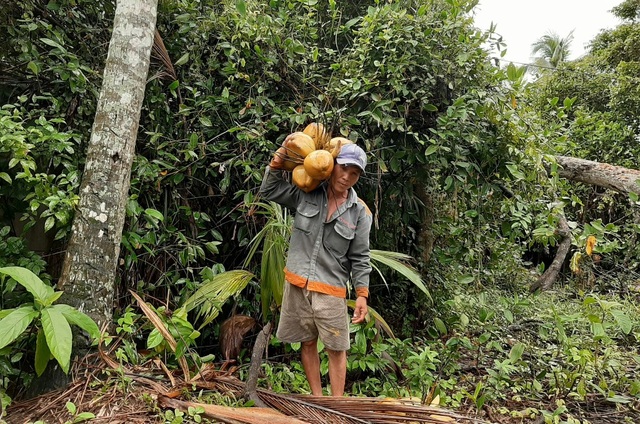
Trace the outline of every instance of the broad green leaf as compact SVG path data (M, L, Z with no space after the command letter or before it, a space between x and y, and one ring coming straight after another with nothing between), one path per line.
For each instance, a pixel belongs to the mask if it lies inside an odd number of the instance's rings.
M50 296L42 302L44 306L48 306L53 304L55 302L61 297L64 292L62 291L56 291Z
M94 341L98 340L100 337L100 331L96 323L89 316L69 305L65 304L60 304L52 306L52 308L60 312L70 324L76 325L88 333Z
M14 308L10 308L12 309L6 309L0 310L0 319L2 319L8 315L16 309Z
M147 340L147 347L148 349L152 349L160 345L164 340L163 336L162 335L159 331L158 329L154 328L149 334Z
M517 179L524 179L525 177L525 175L518 169L517 165L511 164L509 164L505 166L507 167L507 168L513 176Z
M77 407L76 406L73 402L67 401L65 405L68 411L71 415L75 415L77 411Z
M435 145L431 145L426 149L425 154L425 156L428 156L434 153L438 150L439 146Z
M52 47L60 49L61 51L66 53L66 49L61 45L53 40L52 40L48 38L40 38L40 41Z
M0 178L7 182L7 183L11 184L12 182L12 180L10 176L5 172L0 172Z
M38 75L39 74L39 70L37 65L34 61L30 61L27 66L29 70L31 70L34 75Z
M44 332L41 328L37 335L36 345L35 360L35 370L38 376L41 376L45 370L48 363L51 358L51 353L48 347L45 336Z
M174 63L175 66L179 66L184 64L188 62L189 58L189 54L188 52L184 54Z
M53 308L44 308L41 312L41 320L46 339L47 344L53 356L58 362L65 373L69 371L72 346L72 333L69 324L61 312Z
M516 362L521 358L523 354L525 349L525 345L523 343L517 342L511 349L509 355L509 359L511 363L515 363Z
M460 318L460 323L462 326L463 327L467 327L469 323L469 317L465 314L461 314L459 318Z
M15 309L0 321L0 330L0 349L1 349L8 345L18 338L24 331L38 314L38 313L32 306L25 306Z
M617 403L621 403L625 404L630 403L634 401L634 398L627 396L617 394L615 395L606 399L609 402Z
M247 12L247 6L245 1L243 0L237 0L236 3L236 7L241 16L246 16Z
M145 214L149 216L158 220L159 221L163 221L164 219L164 217L160 211L151 208L147 208L145 211Z
M53 228L55 224L55 220L54 217L51 216L47 218L44 225L45 232L47 232Z
M447 328L444 322L439 318L434 318L434 321L436 328L440 334L445 335L448 333Z
M474 282L475 278L474 276L470 275L463 275L458 278L458 283L464 285L470 284L470 283Z
M75 415L74 420L74 422L78 423L83 421L87 421L95 418L95 414L94 414L90 412L82 412L80 413ZM196 415L194 416L198 416L200 415Z
M507 68L507 75L508 79L512 81L516 81L518 76L517 70L516 66L512 63L510 63Z
M592 323L591 328L592 326L592 332L594 336L594 338L599 339L605 338L606 336L602 323Z
M505 310L504 313L505 318L510 324L513 323L514 319L512 312L509 310Z
M48 286L36 275L31 271L22 267L17 267L6 267L0 268L0 273L8 275L11 277L24 287L27 291L33 295L35 300L40 303L44 303L48 298L54 294L54 291L52 287Z
M631 320L624 312L619 310L614 309L610 311L610 312L621 329L625 334L630 334L631 330L632 330L633 324Z

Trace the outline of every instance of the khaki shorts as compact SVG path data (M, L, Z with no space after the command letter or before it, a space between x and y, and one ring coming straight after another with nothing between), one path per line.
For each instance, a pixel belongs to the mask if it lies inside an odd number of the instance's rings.
M346 299L307 290L285 282L281 315L276 335L279 340L286 343L304 342L319 338L328 350L345 351L350 348L349 321Z

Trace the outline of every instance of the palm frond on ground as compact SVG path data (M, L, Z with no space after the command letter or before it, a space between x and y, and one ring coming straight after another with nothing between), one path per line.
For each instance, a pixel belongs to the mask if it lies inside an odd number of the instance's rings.
M303 395L280 394L264 389L258 389L257 393L263 403L291 419L291 421L282 421L283 418L277 418L279 422L322 424L329 423L344 424L383 423L389 424L396 423L482 423L482 420L470 418L443 408L423 405L416 401L387 398L347 397L330 397ZM201 389L206 388L242 397L244 389L244 383L236 378L228 376L214 376L206 381L193 383ZM186 409L199 406L206 410L206 405L187 401L169 401L163 398L162 403L167 407ZM236 422L251 424L255 422L250 416L243 420L237 415L237 408L229 408L228 413L230 418L236 419ZM217 420L223 418L224 409L215 408L215 413ZM255 411L264 413L264 407Z
M65 406L65 402L73 402L77 411L93 415L92 421L117 424L146 423L166 423L164 414L159 414L158 406L172 411L178 409L187 412L199 407L205 411L202 415L223 423L251 424L268 422L272 424L327 423L353 424L368 423L460 423L467 424L484 422L443 408L422 405L418 402L386 398L346 397L337 398L303 395L281 394L264 389L257 389L258 397L268 408L222 406L198 401L198 396L205 394L207 398L226 399L225 403L240 404L245 392L245 383L210 364L202 366L196 376L187 381L180 378L179 373L157 365L158 360L152 360L142 365L120 364L111 355L118 344L117 340L109 346L110 351L105 352L100 345L98 354L90 355L72 365L72 383L66 388L12 404L7 412L11 422L22 423L39 421L48 422L72 422L74 417ZM128 384L122 385L122 376L126 376Z

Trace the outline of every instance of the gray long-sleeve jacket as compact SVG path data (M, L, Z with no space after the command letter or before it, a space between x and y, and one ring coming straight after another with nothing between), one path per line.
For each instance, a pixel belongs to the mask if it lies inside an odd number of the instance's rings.
M347 283L351 279L357 295L368 297L369 275L371 271L369 241L372 218L371 212L364 202L358 198L355 190L351 188L347 199L329 219L325 221L328 205L326 187L325 183L308 194L283 179L283 171L267 167L260 191L265 198L276 202L296 212L284 276L288 282L299 287L307 286L308 290L345 298L347 291Z

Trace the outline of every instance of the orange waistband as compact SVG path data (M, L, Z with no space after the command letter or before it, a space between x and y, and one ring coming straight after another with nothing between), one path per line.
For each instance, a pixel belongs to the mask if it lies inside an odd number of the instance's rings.
M346 288L338 287L325 283L317 281L309 280L306 278L292 272L285 268L284 270L286 281L298 287L303 288L306 286L308 290L330 295L342 298L346 298Z

